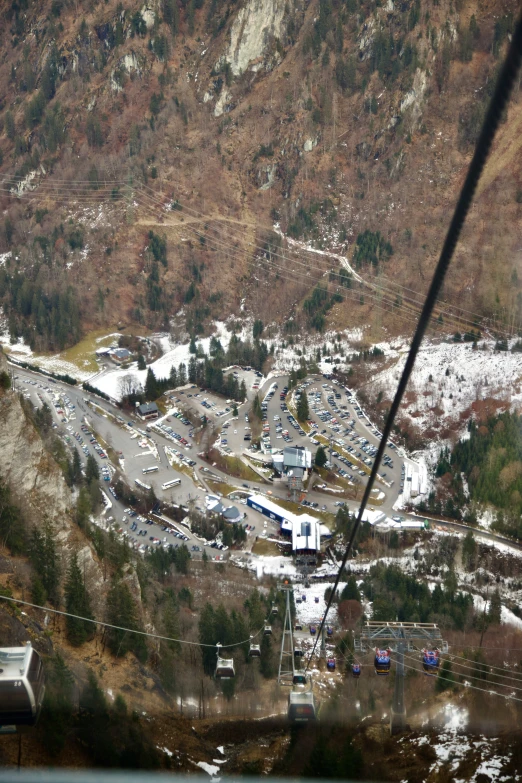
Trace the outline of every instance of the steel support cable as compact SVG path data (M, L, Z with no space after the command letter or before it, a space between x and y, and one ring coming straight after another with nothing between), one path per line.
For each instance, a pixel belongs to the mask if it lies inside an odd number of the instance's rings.
M75 181L68 183L69 187L59 184L64 181L54 181L39 184L38 192L47 191L47 195L70 200L72 195L76 203L98 203L106 201L117 202L123 202L126 198L125 193L111 194L106 194L104 198L102 193L98 191L93 192L92 184L87 181ZM306 268L309 272L314 271L340 280L344 277L330 268L325 268L300 261L293 254L288 258L276 252L271 254L286 261L290 260ZM165 205L143 191L143 187L135 189L142 194L142 198L147 200L150 204L144 204L142 199L141 205L146 210L154 210L156 206ZM449 312L450 308L457 309L454 305L446 305L447 309L440 312L447 318L452 319L460 325L465 324L467 319L463 316ZM198 231L192 224L166 224L167 226L183 228L201 238L207 239L207 235ZM242 251L216 238L210 240L218 243L224 252L232 253L237 257ZM13 194L11 190L0 187L0 192L6 192L18 198L26 197L27 199L36 198L38 194L36 190L20 194ZM378 294L379 288L375 283L362 279L362 285ZM120 182L115 180L101 182L101 188L108 188L114 184L128 186L128 183ZM227 222L227 218L212 217L197 213L202 215L201 220L207 220L211 222ZM404 302L414 308L418 308L421 302L410 297ZM394 292L383 288L383 294L377 296L376 301L381 300L384 296L393 296ZM248 242L247 244L263 253L265 249L259 244ZM459 308L463 312L483 319L483 315ZM395 301L387 299L385 303L392 307L398 307ZM497 329L501 333L512 337L513 332ZM71 194L71 187L84 192ZM392 284L406 290L416 293L397 283ZM277 267L275 263L266 258L263 260ZM209 226L214 233L218 233L219 229ZM303 248L304 252L313 253L313 251ZM255 261L257 257L254 253L251 261ZM277 268L286 270L286 266ZM391 284L386 278L380 278ZM210 248L217 251L218 247ZM401 318L405 316L399 312ZM138 197L138 206L140 202Z
M88 190L93 190L93 183L88 180L60 180L55 179L38 184L38 189L47 188L63 189L70 197L70 187ZM146 198L157 206L165 207L165 203L150 186L143 184L132 189L141 191ZM231 219L208 216L182 203L178 198L178 203L187 211L203 221L216 222L227 222ZM100 180L98 185L102 188L107 188L117 186L132 188L128 181L118 180ZM402 285L383 276L380 279L387 283L417 296L417 292L412 289ZM471 316L484 317L470 310L452 305L446 305L446 307L456 309ZM0 185L10 183L19 184L25 179L13 176L4 179ZM10 190L5 190L14 196L19 197L36 193L36 190L21 194L14 193ZM369 281L363 281L364 285L375 289L377 285ZM239 228L233 228L235 221L230 221L230 228L234 231L239 232ZM466 321L464 317L454 314L454 318L461 321ZM314 253L314 251L301 248L301 252ZM262 251L262 246L248 243ZM124 194L118 194L118 201L125 197ZM274 231L273 227L262 227L267 230ZM335 258L336 254L332 254L331 259ZM282 257L277 252L275 256ZM509 333L502 330L505 335ZM144 191L149 190L150 194ZM314 267L320 270L321 267Z
M411 342L410 349L383 431L378 450L354 525L320 626L318 638L324 625L364 513L391 431L411 374L419 348L440 292L478 183L486 162L495 135L505 109L522 60L522 15L516 25L504 64L501 70L492 99L488 108L471 163L459 197L421 314L417 328ZM317 645L317 638L312 653L313 654Z
M456 665L466 668L471 669L482 666L487 667L494 676L513 680L522 683L522 673L520 673L518 677L501 674L497 674L496 672L511 672L513 675L513 670L505 667L497 667L483 661L473 661L472 659L468 659L453 653L448 652L447 654ZM473 665L468 665L464 663L460 663L460 659L468 663Z
M178 204L184 208L188 213L192 212L194 216L202 221L206 221L210 223L215 222L221 223L227 220L225 219L221 220L216 217L207 216L202 213L187 206L178 200ZM484 318L484 316L473 311L454 305L445 305L448 309L452 308L475 318ZM381 277L380 280L383 280L390 285L393 285L416 296L419 295L414 290L393 281L392 281L385 277ZM469 322L467 323L472 327L476 326L473 322L469 321L464 315L452 314L445 311L445 315L463 323ZM362 284L372 289L378 289L378 285L375 283L361 278ZM330 271L329 269L307 264L308 268L324 271L325 273ZM318 255L313 249L300 248L301 253L305 252L311 255ZM264 253L264 248L258 244L249 242L248 244ZM281 255L280 253L275 252L270 255L287 260L286 257ZM332 253L331 256L326 256L334 260L339 260L338 256L339 254ZM217 232L223 229L219 224L217 228L209 227L212 231ZM159 206L164 206L164 203L156 197L155 203ZM416 300L411 297L414 304L418 302L419 308L421 305L423 300ZM140 189L146 188L153 193L155 192L149 186L143 185ZM239 232L239 228L233 228L233 223L229 226L233 232L234 231ZM393 291L386 291L390 295L398 295ZM331 274L340 277L339 273L331 272ZM513 334L510 332L500 331L505 334ZM274 232L274 229L266 229ZM242 235L238 240L243 239ZM345 260L349 263L348 259Z
M434 679L440 679L455 685L459 685L463 687L468 688L485 693L485 694L497 696L504 699L522 702L522 699L510 694L503 694L496 691L478 687L467 682L461 683L456 682L454 678L449 678L439 674ZM402 663L404 667L413 671L423 674L423 670L405 663ZM394 662L397 663L397 662L394 658Z
M164 641L172 642L194 646L215 648L217 644L209 644L181 639L174 638L139 630L122 627L94 619L80 616L64 611L46 607L11 597L0 595L0 600L11 602L58 615L68 617L108 628ZM266 620L261 628L246 639L242 641L220 646L225 650L233 647L237 647L250 642L255 638L264 630L266 624Z
M287 257L277 252L270 253L271 258L266 258L264 248L258 244L247 241L247 246L252 247L251 263L268 264L276 269L297 274L296 270L288 270L287 266L289 262L303 267L303 272L307 270L307 275L302 274L303 279L310 283L308 275L317 274L323 276L328 275L327 285L336 280L341 284L340 290L343 294L347 290L342 284L345 278L338 272L332 270L331 266L320 267L298 259L291 251ZM205 239L211 250L224 252L234 256L239 260L243 260L244 252L221 239L221 227L206 226L206 233L197 229L194 225L181 223L171 224L165 226L183 229L199 239ZM384 288L380 294L378 286L374 283L363 279L359 281L355 278L356 282L360 282L366 289L371 291L373 296L365 292L365 298L372 298L376 301L384 301L392 308L397 308L397 314L404 318L402 311L406 304L411 308L410 313L417 324L417 312L411 312L420 310L422 302L411 297L404 297L403 303L399 306L393 298L398 294ZM441 315L463 328L463 326L473 327L476 325L463 316L450 312L449 308L457 306L447 305L447 309L441 310ZM207 216L206 220L210 223L221 222L219 218ZM152 197L144 193L142 188L137 189L143 196L151 201ZM503 330L496 330L511 337L514 333ZM271 257L285 261L284 265L278 264ZM469 315L484 318L480 314L467 311ZM213 231L219 238L208 235L209 230ZM264 255L261 259L256 251ZM203 215L201 222L206 219ZM285 277L279 273L279 277ZM314 251L304 251L310 253Z
M495 678L513 680L518 683L522 684L522 680L518 678L513 678L506 675L496 674L495 672L491 672L484 670L483 674L489 674ZM487 668L487 664L477 662L476 667L466 665L467 664L460 664L455 661L451 661L457 666L477 671L477 666L481 665ZM472 679L482 680L483 678L475 674L469 674L462 672L455 671L454 673L461 677L466 677ZM516 686L510 683L505 683L499 682L494 684L500 687L509 687L516 691L522 691L522 688ZM405 653L403 657L416 662L418 659Z

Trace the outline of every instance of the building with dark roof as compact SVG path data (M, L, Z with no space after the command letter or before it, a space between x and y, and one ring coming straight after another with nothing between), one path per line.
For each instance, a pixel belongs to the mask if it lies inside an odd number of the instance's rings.
M137 410L138 414L142 420L154 419L158 418L159 412L158 408L156 403L144 403L139 406Z
M116 363L120 364L131 359L132 355L128 349L122 348L118 348L110 351L110 356Z

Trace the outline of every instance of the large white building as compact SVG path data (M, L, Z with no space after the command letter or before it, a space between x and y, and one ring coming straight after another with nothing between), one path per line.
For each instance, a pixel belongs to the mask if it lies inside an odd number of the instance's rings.
M321 546L321 537L330 537L331 533L327 527L321 524L319 520L305 513L298 515L288 511L262 495L252 495L247 500L248 506L280 524L280 530L282 534L291 536L293 552L320 552Z

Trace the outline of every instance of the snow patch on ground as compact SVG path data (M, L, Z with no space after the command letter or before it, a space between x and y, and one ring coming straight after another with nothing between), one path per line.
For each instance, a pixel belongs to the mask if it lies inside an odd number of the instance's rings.
M206 762L201 761L196 763L196 765L206 772L212 777L216 775L220 771L219 766L206 763Z

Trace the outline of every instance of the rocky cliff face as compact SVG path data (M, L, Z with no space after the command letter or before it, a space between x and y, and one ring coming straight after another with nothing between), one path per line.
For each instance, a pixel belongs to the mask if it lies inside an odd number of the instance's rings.
M17 493L25 499L37 512L59 518L66 514L72 505L71 493L58 466L46 450L38 433L27 419L16 394L8 391L0 399L0 472ZM7 361L0 348L0 372L7 369Z
M34 522L49 520L55 525L56 537L62 550L62 558L66 567L69 552L75 551L93 593L94 604L102 600L104 589L104 576L100 565L85 537L72 520L71 514L74 504L73 493L66 483L59 467L47 450L38 432L27 418L16 393L9 391L0 395L0 475L11 487L15 496L28 505ZM6 358L0 347L0 372L8 370Z

